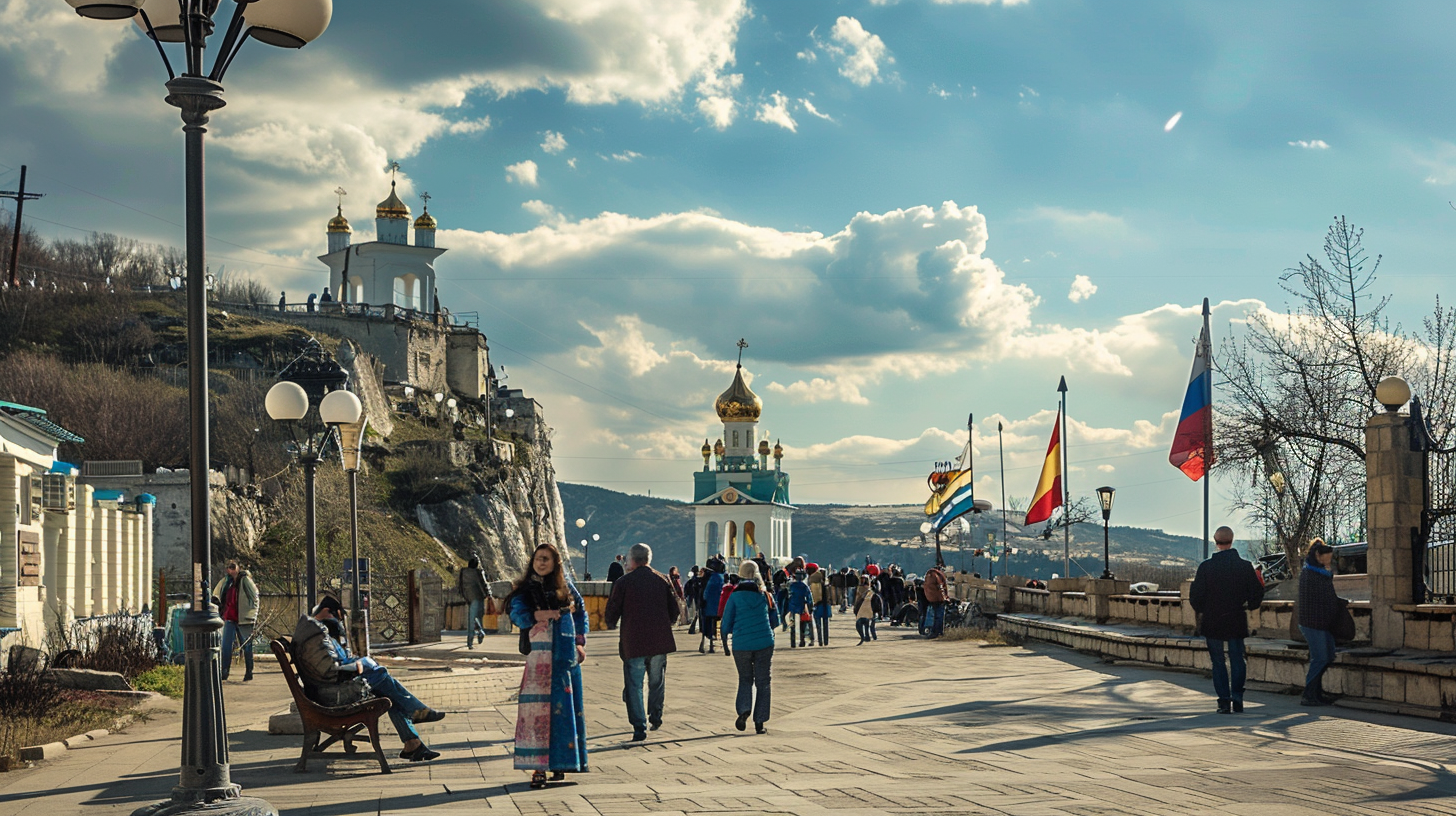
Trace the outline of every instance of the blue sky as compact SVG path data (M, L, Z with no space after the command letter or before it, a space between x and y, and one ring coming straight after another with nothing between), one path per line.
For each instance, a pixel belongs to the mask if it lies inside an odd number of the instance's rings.
M1249 310L1286 307L1276 276L1320 248L1325 227L1340 213L1366 228L1396 319L1412 325L1447 288L1456 234L1456 147L1451 4L1092 2L621 0L444 1L421 7L362 0L338 5L328 33L298 53L249 44L233 67L209 145L211 263L293 292L324 286L324 227L341 183L357 241L370 238L372 206L387 193L386 163L398 159L406 201L428 189L446 253L438 263L442 301L456 311L479 311L497 363L547 407L561 479L685 498L704 434L718 437L710 402L730 382L735 340L750 340L745 362L766 405L762 426L784 442L797 502L920 502L930 464L959 450L967 412L977 416L978 489L999 502L995 423L1005 423L1009 494L1030 494L1049 431L1059 375L1068 376L1073 494L1107 483L1120 489L1115 522L1197 533L1200 490L1166 462L1204 296L1213 299L1216 338L1236 330ZM156 55L131 27L80 21L58 0L8 0L0 10L0 185L24 162L46 199L26 210L45 235L77 236L76 227L181 244L181 139L175 113L163 104ZM1215 521L1224 521L1228 484L1215 480Z

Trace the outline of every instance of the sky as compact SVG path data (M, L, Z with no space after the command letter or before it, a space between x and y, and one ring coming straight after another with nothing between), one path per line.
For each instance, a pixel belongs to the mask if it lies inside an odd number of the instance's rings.
M1201 490L1166 461L1189 373L1203 297L1212 301L1214 342L1239 331L1251 311L1288 309L1278 275L1320 249L1326 227L1340 214L1364 228L1395 318L1412 326L1447 288L1456 241L1456 95L1455 6L1449 3L1019 0L447 0L423 5L356 0L338 4L326 34L297 52L250 41L225 77L227 107L214 115L208 138L209 264L293 293L323 288L325 232L341 184L356 243L372 238L372 207L388 194L387 164L400 162L399 193L416 213L427 190L445 253L436 264L442 304L456 313L477 312L495 364L546 409L559 479L688 500L702 442L722 436L711 401L730 384L739 337L752 387L765 401L760 428L782 442L796 503L920 503L932 463L957 456L973 414L978 494L1001 507L1003 449L1007 497L1030 498L1056 412L1058 378L1068 379L1070 486L1075 499L1106 483L1118 489L1112 523L1201 533ZM27 221L46 236L74 238L95 230L181 246L183 213L180 120L163 101L161 60L133 24L84 21L59 0L0 0L0 188L13 189L21 163L44 200L26 206ZM1240 523L1229 476L1213 479L1213 523Z

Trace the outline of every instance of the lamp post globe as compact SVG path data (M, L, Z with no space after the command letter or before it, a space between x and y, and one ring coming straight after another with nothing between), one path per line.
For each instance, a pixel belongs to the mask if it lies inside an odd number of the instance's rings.
M357 422L363 411L362 404L356 395L348 391L340 389L328 393L320 403L319 408L320 417L325 424L332 426L351 424Z
M265 409L270 418L276 421L291 422L302 420L307 413L309 402L308 396L304 389L296 383L288 381L279 381L270 388L265 397Z
M332 0L254 0L247 14L249 36L261 42L283 48L299 48L316 39L326 30L331 20Z

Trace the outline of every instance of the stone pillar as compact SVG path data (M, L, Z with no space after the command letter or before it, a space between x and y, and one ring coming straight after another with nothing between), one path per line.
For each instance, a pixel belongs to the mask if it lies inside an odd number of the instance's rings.
M70 602L74 614L78 617L89 617L91 613L93 556L92 545L95 530L88 513L81 508L89 508L92 491L92 487L78 485L78 492L86 501L78 507L77 521L70 531L74 541L74 559L76 574Z
M140 518L138 539L140 548L142 577L141 582L143 594L154 613L159 609L165 610L166 606L165 600L152 597L154 590L153 580L155 576L153 517L154 505L150 503L141 503L138 508Z
M1092 602L1094 617L1098 623L1105 623L1110 617L1110 597L1116 595L1126 595L1130 590L1130 581L1097 578L1085 580L1085 591L1087 596Z
M1419 531L1424 503L1423 454L1411 450L1407 415L1387 412L1371 417L1366 427L1368 573L1370 578L1372 618L1371 631L1372 645L1378 648L1398 649L1404 646L1404 615L1394 606L1424 602L1424 597L1415 597L1415 564L1413 554L1413 531Z
M44 515L42 584L46 587L46 594L53 619L58 626L67 626L76 614L71 602L74 597L76 578L80 568L75 559L75 530L78 514L76 509L63 512L47 511Z
M118 610L123 604L124 572L122 530L116 513L97 514L103 519L103 525L107 531L109 546L107 570L107 594L109 601L104 609L97 610L97 614L109 614Z
M1001 575L996 578L999 611L1008 613L1015 612L1014 595L1014 588L1024 584L1025 580L1016 576Z
M97 514L92 516L91 522L93 526L92 551L92 598L90 615L103 615L109 610L112 599L109 590L111 579L111 562L114 544L103 515Z

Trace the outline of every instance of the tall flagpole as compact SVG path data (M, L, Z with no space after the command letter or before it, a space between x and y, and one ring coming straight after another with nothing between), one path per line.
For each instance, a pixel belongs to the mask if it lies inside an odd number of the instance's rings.
M1006 570L1006 560L1008 547L1007 532L1007 513L1004 471L1004 448L1002 436L1003 424L998 420L998 451L1000 462L1000 469L1002 508L1001 512L1003 523L1002 554L1003 574L1010 575Z
M1203 540L1202 551L1203 561L1209 558L1209 531L1211 470L1213 462L1213 451L1212 418L1213 414L1212 391L1212 373L1210 319L1210 306L1208 297L1203 299L1203 333L1200 340L1206 344L1201 351L1205 356L1206 375L1205 380L1205 403L1207 407L1205 414L1204 441L1203 508Z
M1061 395L1060 402L1061 425L1062 480L1064 493L1063 500L1064 552L1064 568L1063 577L1070 577L1070 518L1069 513L1071 508L1070 501L1068 457L1068 436L1066 402L1067 384L1063 375L1057 388Z

